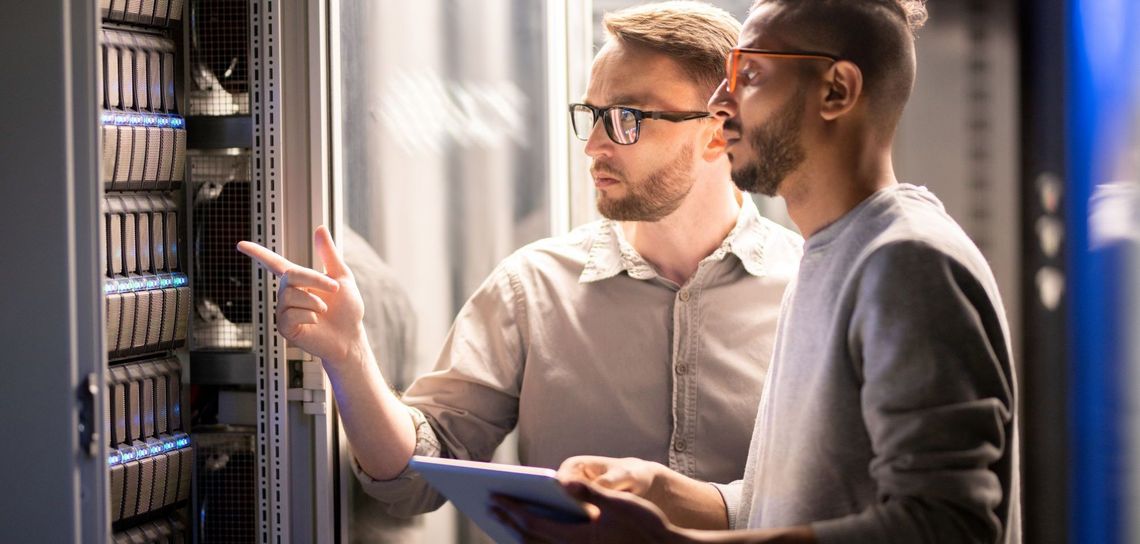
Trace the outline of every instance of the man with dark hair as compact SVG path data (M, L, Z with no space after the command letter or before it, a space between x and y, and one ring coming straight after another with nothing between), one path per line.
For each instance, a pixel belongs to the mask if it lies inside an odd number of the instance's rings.
M556 542L1021 542L1016 382L1004 310L995 281L981 253L928 190L896 181L891 162L891 145L897 123L914 82L913 32L925 18L921 3L901 0L762 0L756 3L728 60L727 78L710 101L710 109L722 120L735 181L741 188L785 196L790 216L807 238L801 267L783 302L771 368L756 419L744 480L730 485L705 484L643 460L588 457L569 459L559 471L570 491L595 509L590 524L568 525L540 518L501 497L496 512L523 535ZM695 532L692 512L704 512L701 525L747 530L729 533Z

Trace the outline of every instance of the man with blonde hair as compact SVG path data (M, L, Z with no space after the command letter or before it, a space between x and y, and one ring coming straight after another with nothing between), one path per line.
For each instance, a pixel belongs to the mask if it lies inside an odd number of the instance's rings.
M607 40L594 61L586 96L569 107L574 134L586 142L599 211L606 219L579 227L569 234L529 244L503 261L459 312L433 373L419 377L401 398L390 391L373 360L360 324L362 309L353 276L337 254L326 228L318 229L314 241L327 273L302 268L257 245L245 242L239 247L280 277L277 329L292 344L320 357L332 383L342 420L357 460L357 474L371 494L390 504L392 513L411 514L434 509L444 502L407 464L412 454L487 461L509 431L518 427L519 457L524 464L553 468L572 455L634 456L653 460L694 478L727 483L743 475L750 429L772 349L779 302L800 258L800 237L760 216L751 200L733 186L720 124L707 113L707 101L724 76L723 59L738 38L739 23L724 11L698 2L669 2L635 7L605 16Z

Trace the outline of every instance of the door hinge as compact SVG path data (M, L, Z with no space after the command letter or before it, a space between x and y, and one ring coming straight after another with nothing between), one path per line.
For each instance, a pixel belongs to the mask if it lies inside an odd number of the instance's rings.
M80 410L78 420L79 444L82 451L91 457L97 457L99 453L100 434L95 423L96 403L102 380L101 375L96 373L90 373L79 387L78 395L80 402Z
M287 357L289 372L289 388L287 392L287 400L291 402L298 402L302 404L304 413L312 415L325 414L327 408L324 373L321 363L310 354L296 348L288 348Z

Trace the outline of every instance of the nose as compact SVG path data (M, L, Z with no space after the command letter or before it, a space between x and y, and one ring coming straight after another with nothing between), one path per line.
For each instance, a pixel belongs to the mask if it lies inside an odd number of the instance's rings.
M608 156L611 152L614 145L606 132L603 119L598 118L592 127L584 149L586 154L590 157L595 159L601 156Z
M708 109L712 115L723 121L730 119L737 115L737 105L734 93L730 93L727 88L728 82L726 78L718 87L710 98L708 105Z

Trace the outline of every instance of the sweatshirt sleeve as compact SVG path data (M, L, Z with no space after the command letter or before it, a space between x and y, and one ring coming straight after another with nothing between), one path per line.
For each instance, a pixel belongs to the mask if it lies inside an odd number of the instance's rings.
M738 480L727 484L713 483L712 484L720 494L725 506L729 529L743 529L745 520L740 517L739 512L742 499L743 480Z
M895 242L876 249L865 261L862 273L855 275L856 302L848 331L848 346L861 381L861 411L874 453L868 471L877 484L878 502L860 513L811 525L822 543L873 542L923 543L928 542L999 542L1005 539L1012 486L1016 485L1014 400L1014 376L1001 309L980 277L988 277L920 241Z

